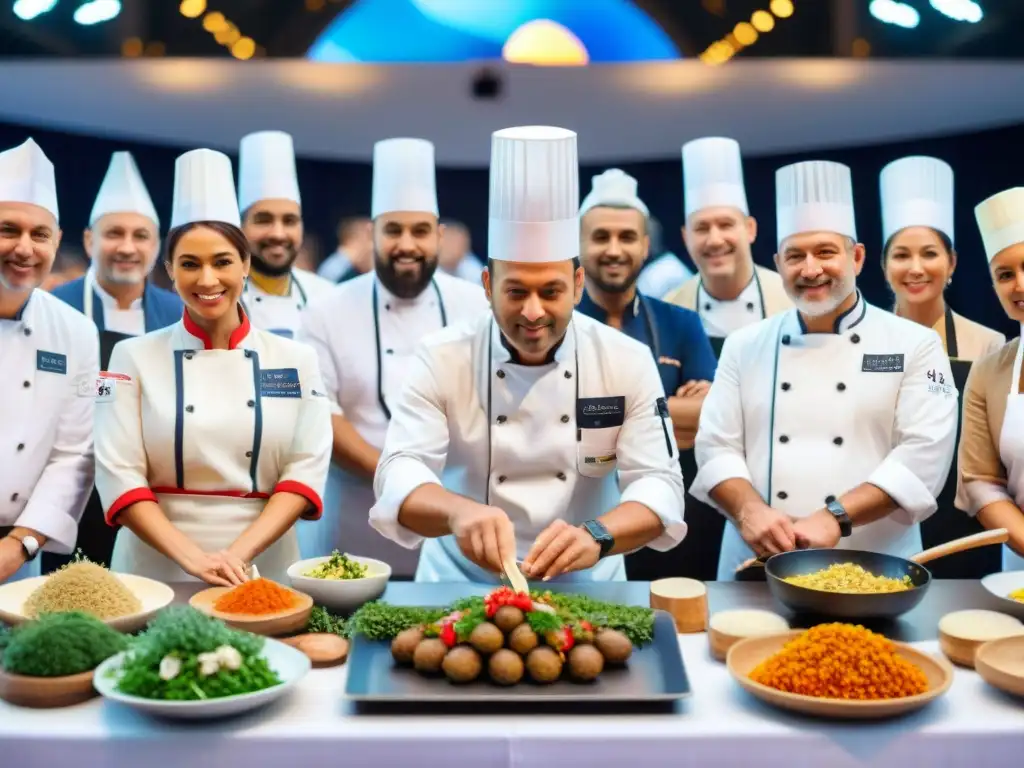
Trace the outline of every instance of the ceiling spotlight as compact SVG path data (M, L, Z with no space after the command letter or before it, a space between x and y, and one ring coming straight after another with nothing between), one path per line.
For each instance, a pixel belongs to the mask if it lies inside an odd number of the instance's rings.
M937 11L956 21L975 23L980 22L984 15L981 6L973 0L930 0L931 6Z
M16 0L12 9L14 14L20 19L24 21L30 21L51 10L55 7L57 0Z
M910 29L917 27L920 21L920 15L914 7L896 0L872 0L868 9L873 17L882 22Z
M90 0L77 8L73 17L75 22L81 25L93 25L105 22L117 17L121 11L121 0Z

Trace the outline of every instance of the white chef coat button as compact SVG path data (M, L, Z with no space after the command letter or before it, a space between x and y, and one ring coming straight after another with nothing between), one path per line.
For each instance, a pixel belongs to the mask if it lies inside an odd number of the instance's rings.
M23 388L28 388L31 386L31 382L27 380L26 379L23 383Z
M505 377L505 373L503 370L499 370L496 372L496 376L500 379L504 379Z
M12 494L11 498L11 502L15 502L17 501L19 497L19 493L16 492Z
M243 355L247 358L251 358L252 354L251 350L245 350Z
M783 335L781 339L781 343L784 345L789 345L790 343L790 336L788 335Z
M189 360L193 359L194 353L190 352L186 352L183 357L185 358L183 359Z
M855 344L859 343L861 339L859 335L855 333L851 337L851 342Z
M23 329L23 333L26 337L31 335L32 333L32 329L27 327Z
M833 441L835 445L840 446L843 444L843 438L841 437L835 437Z
M825 499L825 504L827 505L832 503L836 501L836 497L833 495L828 495Z
M505 482L507 478L503 475L499 475L496 481L500 484Z
M846 386L844 382L839 382L837 385L837 390L841 392L846 390Z
M782 391L789 391L792 385L788 382L782 382L781 387Z
M252 451L246 451L245 456L247 458L251 458L252 456Z
M17 451L21 451L25 449L25 444L20 442L17 446Z
M247 406L251 408L255 408L255 401L253 400L248 400L247 402Z
M707 303L704 305L705 311L711 311L712 307L710 303Z
M556 475L557 479L564 481L568 478L567 477L565 473L560 471Z
M507 421L507 417L503 415L499 415L496 420L498 424L503 424Z
M745 305L748 311L753 311L755 306L753 302L749 302Z
M568 370L564 372L564 376L567 380L572 378L572 373Z
M385 307L386 311L391 311L391 307L390 304L386 304Z
M254 298L256 302L260 302L262 301L262 297L258 296Z
M562 415L561 418L561 422L563 423L567 423L571 420L570 419L569 415Z
M781 435L778 440L782 443L788 443L789 439L790 438L786 435Z
M780 491L777 493L777 497L782 500L784 500L788 498L788 493L784 491Z
M385 350L385 353L389 355L393 355L394 354L394 350L390 348L389 348Z
M186 412L191 413L194 411L194 407L192 405L188 405L184 408Z

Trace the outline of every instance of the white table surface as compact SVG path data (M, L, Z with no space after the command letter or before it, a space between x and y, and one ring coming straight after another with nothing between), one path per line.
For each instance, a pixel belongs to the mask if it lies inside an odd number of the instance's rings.
M157 768L162 765L213 768L284 766L314 768L329 759L331 765L429 768L433 766L474 768L572 766L627 768L631 766L729 766L841 768L859 766L990 768L1024 764L1024 701L1011 698L988 686L972 671L957 668L954 683L947 695L915 715L889 722L842 724L793 716L760 704L733 682L725 667L709 657L706 634L679 637L694 696L678 704L674 715L518 715L440 716L355 714L343 697L347 667L313 670L286 698L266 709L234 720L188 725L151 720L121 706L99 699L60 710L31 710L0 703L0 766L16 768ZM930 653L939 653L936 641L913 644Z

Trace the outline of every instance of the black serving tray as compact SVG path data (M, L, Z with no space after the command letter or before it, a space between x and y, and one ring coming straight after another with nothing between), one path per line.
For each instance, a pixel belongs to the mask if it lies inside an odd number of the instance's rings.
M655 611L653 642L635 650L624 668L607 667L597 679L590 683L579 683L563 679L546 686L527 681L510 687L499 686L483 678L468 684L454 684L442 677L425 677L410 667L399 667L393 662L388 641L371 641L360 635L355 636L347 663L348 671L345 695L352 702L378 705L389 704L409 705L419 703L441 704L506 705L521 703L571 703L576 704L622 702L641 704L667 703L688 697L691 692L673 619L666 611Z

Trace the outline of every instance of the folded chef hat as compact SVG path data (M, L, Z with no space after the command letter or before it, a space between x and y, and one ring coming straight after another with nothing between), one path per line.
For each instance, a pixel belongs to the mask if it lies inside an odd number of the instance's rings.
M880 175L883 233L883 242L887 242L894 234L907 227L918 226L930 227L943 233L952 241L954 236L954 216L953 199L954 177L952 168L942 160L924 156L912 156L897 160L885 166Z
M776 171L777 219L777 232L778 244L796 233L819 231L833 232L857 240L851 176L850 168L842 164L828 161L806 161L786 166Z
M682 148L685 218L689 218L692 214L705 208L721 206L737 208L745 215L749 213L743 178L742 162L739 143L732 139L721 137L706 137L687 142Z
M975 207L975 214L989 262L999 253L1007 248L1024 242L1024 187L1014 187L1001 192L986 199Z
M241 212L260 200L280 199L289 200L301 205L292 137L287 133L279 131L262 131L249 134L241 139L239 154L238 207Z
M0 153L0 202L10 202L36 205L50 212L59 223L59 217L54 170L53 165L33 139L29 138L19 146Z
M171 228L201 221L217 221L237 227L241 225L235 190L231 161L225 154L208 149L196 149L188 152L178 157L175 166L174 195Z
M579 256L579 178L576 132L561 128L542 126L505 128L492 134L490 174L488 257L496 260L540 263L570 260Z
M131 153L122 151L113 153L107 171L100 188L89 218L89 226L94 225L97 220L104 215L112 213L135 213L147 217L159 227L159 219L150 196Z
M423 212L439 215L436 195L435 160L434 144L426 140L414 138L393 138L376 142L374 146L371 219L386 213L400 211Z
M620 169L612 168L599 175L592 177L592 190L582 202L579 213L581 217L593 207L608 206L635 208L646 217L650 214L648 208L638 196L637 192L638 184L637 180Z

